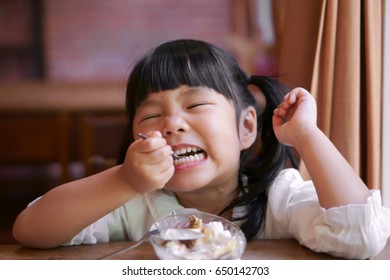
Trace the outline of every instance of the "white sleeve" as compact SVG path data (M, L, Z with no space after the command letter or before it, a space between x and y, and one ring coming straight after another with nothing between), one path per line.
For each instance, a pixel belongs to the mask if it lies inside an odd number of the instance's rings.
M298 171L291 169L282 171L270 188L264 234L263 238L295 238L302 244L315 251L327 253L337 256L352 259L364 259L373 257L381 251L385 246L390 233L390 209L381 206L380 190L371 190L370 196L365 204L353 204L327 209L320 207L314 186L311 181L303 181Z

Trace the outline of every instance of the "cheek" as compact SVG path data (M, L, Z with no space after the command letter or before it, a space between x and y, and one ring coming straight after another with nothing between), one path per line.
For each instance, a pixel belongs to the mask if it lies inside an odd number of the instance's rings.
M231 160L234 161L239 159L241 147L237 130L236 125L225 126L223 124L218 126L211 137L210 146L211 144L212 152L216 158L227 161ZM235 119L232 123L235 124Z
M217 157L222 158L226 160L232 159L231 160L239 158L240 152L240 144L238 140L237 134L232 135L222 134L218 142L217 141L214 143L220 143L217 145L213 145L213 149L216 153L215 154Z
M221 145L214 150L211 156L212 162L216 165L218 169L220 174L228 177L237 172L239 168L240 160L240 149L237 141L229 140L225 140L222 145Z
M139 137L137 136L138 132L140 132L147 133L147 132L160 130L160 126L156 121L152 121L150 120L139 123L135 120L133 123L133 134L135 134L135 139Z

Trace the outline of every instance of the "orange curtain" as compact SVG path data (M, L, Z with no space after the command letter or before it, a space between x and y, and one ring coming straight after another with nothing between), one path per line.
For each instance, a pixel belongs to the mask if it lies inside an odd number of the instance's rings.
M280 42L279 65L279 75L281 80L293 87L300 86L307 88L317 98L318 110L318 124L321 130L327 135L370 188L380 188L381 140L381 116L382 34L382 0L377 0L285 0L283 4L283 24L279 33Z

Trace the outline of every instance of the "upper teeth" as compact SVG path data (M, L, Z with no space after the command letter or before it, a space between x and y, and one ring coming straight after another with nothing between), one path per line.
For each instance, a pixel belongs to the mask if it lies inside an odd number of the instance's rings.
M201 150L201 149L194 147L189 147L185 148L182 148L174 151L176 155L181 155L192 152L197 153L195 152L200 152Z

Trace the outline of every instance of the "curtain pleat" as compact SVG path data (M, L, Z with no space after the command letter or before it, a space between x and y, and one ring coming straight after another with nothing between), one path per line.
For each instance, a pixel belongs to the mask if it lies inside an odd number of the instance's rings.
M380 172L381 156L380 152L381 126L381 58L382 54L381 43L381 16L381 0L323 0L319 1L303 0L287 0L285 4L284 24L280 34L281 40L279 62L279 74L281 80L293 87L301 86L310 90L317 100L318 108L318 126L327 135L365 182L369 188L380 188ZM301 173L305 174L304 165Z
M321 7L321 1L303 0L287 0L285 4L283 25L280 36L279 57L279 76L280 80L292 86L300 86L310 90L313 71L317 39L319 30Z
M362 136L364 140L363 153L364 151L363 166L363 172L362 176L369 186L379 188L381 181L381 139L382 115L381 111L382 91L382 61L383 57L382 46L382 1L378 0L374 1L370 0L364 0L363 14L364 30L363 28L364 40L364 49L365 69L362 79L365 80L365 106L362 110L366 111L365 119L361 122L366 125Z
M360 104L361 100L360 95L360 80L361 62L360 55L361 51L360 34L360 1L346 1L330 0L329 2L337 2L337 19L334 63L334 70L332 95L333 95L331 106L332 107L331 120L331 128L329 137L355 170L360 172ZM316 94L321 95L322 89Z

